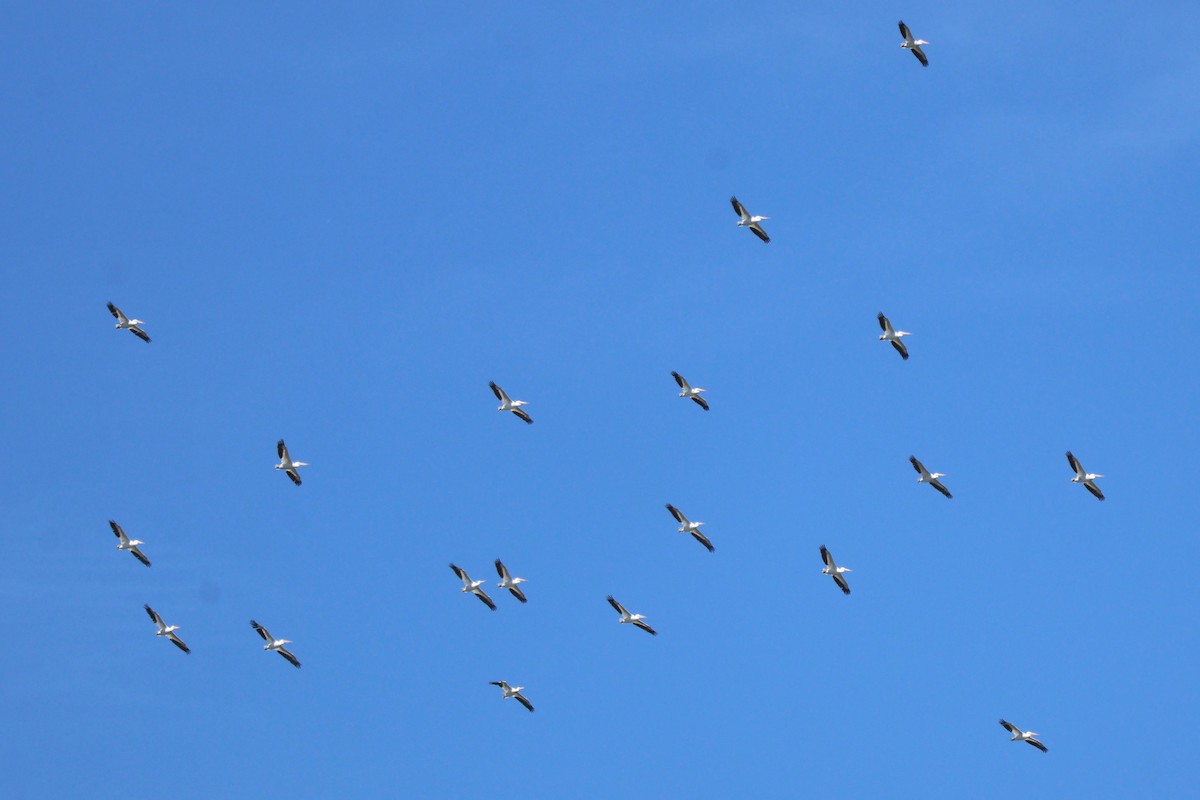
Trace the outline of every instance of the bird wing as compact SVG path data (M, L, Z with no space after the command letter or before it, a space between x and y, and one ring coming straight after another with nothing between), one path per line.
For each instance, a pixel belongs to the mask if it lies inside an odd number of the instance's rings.
M759 223L753 223L748 226L753 233L765 243L770 243L770 236L764 230Z
M297 470L293 469L287 469L285 471L287 475L292 481L295 485L300 486L302 482Z
M451 562L450 566L454 573L460 580L469 585L471 581L467 572Z
M284 658L297 668L301 667L299 660L291 652L285 648L280 648L276 651Z
M473 592L480 600L492 610L496 611L496 605L487 594L481 588L476 588Z
M527 598L522 591L518 586L511 586L507 588L513 596L523 603L527 603Z
M892 330L890 322L886 316L881 311L877 316L877 318L881 329L886 333Z
M1025 740L1027 743L1037 748L1043 752L1048 752L1047 747L1039 741L1031 738Z
M835 582L845 595L850 595L851 591L847 581L841 573L834 571L832 575Z
M679 523L685 525L689 524L689 520L684 516L682 512L671 504L666 504L666 508Z
M1101 490L1095 485L1093 481L1085 481L1084 486L1090 492L1099 500L1103 501L1105 498Z
M534 712L534 708L530 701L523 696L519 693L514 695L515 699L523 705L529 712Z
M493 681L488 684L499 687L507 691L508 685L505 681Z
M274 642L273 638L268 631L254 620L251 620L250 623L252 627L263 639L269 643Z
M635 626L655 636L657 635L657 632L650 626L641 620L637 620L633 622Z
M908 27L903 21L899 21L899 28L900 32L906 41L912 38L911 32Z
M495 559L495 566L499 576L506 580L510 580L511 578L510 574L500 559Z
M128 549L134 556L146 566L150 568L151 563L145 555L140 550L137 546L133 546Z
M930 480L930 485L934 487L938 491L944 495L948 499L952 499L952 496L948 489L937 479Z
M130 326L129 331L145 342L150 344L151 340L150 337L142 330L136 326Z
M734 195L729 199L735 212L741 217L749 216L748 215L743 205L739 202Z
M114 533L122 543L129 541L121 526L111 519L109 523Z
M283 439L280 439L277 443L277 455L282 460L291 461L287 448Z
M173 632L168 634L168 638L180 649L184 652L190 654L190 650L186 644Z
M686 379L677 372L672 370L671 374L680 388L686 390L691 389Z
M903 360L908 360L909 354L906 347L903 342L898 339L892 339L891 344L901 356Z
M611 595L607 596L607 600L614 609L618 611L623 616L628 614L627 610Z
M831 554L823 544L820 548L821 557L824 563L827 567L833 568L837 567Z
M909 49L922 65L924 67L928 67L929 63L928 60L920 46L916 45L912 45Z
M703 410L708 411L709 409L709 405L706 400L698 395L695 395L691 397L692 400L702 407Z
M1084 471L1080 463L1070 450L1066 454L1070 467L1078 474L1083 474Z
M691 535L704 546L709 552L713 552L715 549L708 538L698 530L690 531Z
M521 408L512 408L513 413L518 417L528 424L533 424L533 421L529 414Z
M925 474L926 471L922 463L913 456L910 456L910 462L913 466L916 471L921 474Z
M150 617L155 624L161 627L165 627L165 624L160 616L147 604L143 606Z
M999 722L1003 727L1011 733L1018 733L1019 729L1011 723L1003 719L1000 719Z
M504 391L493 381L488 384L489 385L496 397L503 402L510 402L510 400Z
M108 302L107 307L110 312L119 322L124 323L128 321L128 319L112 302Z

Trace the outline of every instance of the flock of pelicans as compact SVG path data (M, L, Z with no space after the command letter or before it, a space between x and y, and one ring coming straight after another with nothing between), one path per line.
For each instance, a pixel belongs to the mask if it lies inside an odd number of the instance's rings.
M679 525L678 532L688 534L710 552L716 551L714 545L700 529L704 522L690 520L680 509L669 503L665 507ZM460 591L475 596L493 612L498 607L486 591L484 580L473 580L465 569L451 562L450 567L462 585ZM772 240L760 224L770 217L751 214L735 196L729 200L738 217L737 226L747 228L765 244ZM877 320L882 332L878 340L888 342L906 362L909 358L908 349L902 339L912 333L895 329L887 316L879 312ZM513 400L494 380L488 384L499 402L498 412L510 412L527 424L535 422L525 408L527 401ZM1106 499L1094 480L1104 476L1088 472L1069 450L1065 455L1073 473L1072 482L1081 484L1100 501ZM301 662L285 647L291 640L277 639L256 621L250 620L251 627L264 640L263 650L275 652L299 669ZM821 545L822 573L831 577L843 594L850 595L851 590L845 575L852 570L838 565L825 545ZM527 579L513 576L501 560L496 559L494 566L499 577L498 588L509 592L523 604L529 600L520 586ZM155 636L166 638L186 654L192 652L177 634L179 625L167 625L162 617L147 604L143 607L156 627ZM629 624L656 637L658 632L648 624L645 615L631 612L610 594L606 600L618 614L620 624ZM283 439L277 442L278 470L282 470L295 485L301 485L300 468L309 464L292 459ZM117 549L127 551L148 568L152 564L139 547L145 542L129 538L118 522L110 520L110 525L118 540ZM947 475L930 471L913 455L908 459L918 475L917 482L928 484L949 500L953 497L940 479ZM148 344L151 340L141 326L146 325L142 320L130 318L111 302L106 307L117 321L116 328L129 331ZM706 412L711 408L702 394L707 389L692 386L679 372L670 373L680 390L678 396L692 401ZM903 39L901 48L909 50L925 68L929 62L921 47L930 43L916 38L902 20L898 25ZM1011 741L1023 741L1046 753L1047 747L1035 737L1041 734L1023 730L1001 718L1000 723L1011 735ZM532 713L535 707L522 693L523 688L502 680L489 683L501 689L503 699L514 699Z

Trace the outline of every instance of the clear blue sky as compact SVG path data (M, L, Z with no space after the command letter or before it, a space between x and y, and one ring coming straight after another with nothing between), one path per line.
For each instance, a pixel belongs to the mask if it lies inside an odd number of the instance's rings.
M1195 789L1197 494L1189 472L1198 447L1195 319L1200 191L1200 12L1194 2L820 4L765 2L573 7L568 4L7 4L3 23L0 233L6 307L3 493L8 542L0 593L8 608L0 657L0 793L13 797L676 797L1177 798ZM497 593L497 613L460 594L449 561L487 578L497 556L527 579L528 606ZM1105 477L1103 504L1069 482L1067 448ZM770 246L735 227L729 195L769 216ZM250 618L293 641L302 671L261 650ZM271 468L278 437L310 466L299 489ZM715 554L676 532L664 502L706 522ZM190 657L155 639L143 602L181 626ZM907 364L876 336L879 310L912 333ZM489 379L530 403L533 427L496 412ZM821 543L854 570L849 599L819 572ZM909 454L948 474L952 502L915 483ZM151 570L114 548L110 517L146 543ZM108 300L147 322L150 346L112 328ZM898 17L930 42L928 70L899 48ZM650 617L657 639L617 623L607 593ZM1007 741L999 716L1043 733L1049 754ZM677 397L671 369L709 389L710 414ZM532 716L487 683L501 678L527 687Z

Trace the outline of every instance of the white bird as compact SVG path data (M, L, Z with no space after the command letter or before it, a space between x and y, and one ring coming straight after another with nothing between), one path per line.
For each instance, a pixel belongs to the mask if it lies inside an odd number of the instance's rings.
M709 406L705 399L699 395L707 390L703 388L690 386L686 379L677 372L672 371L672 375L681 390L678 396L682 398L689 398L699 405L703 410L708 411Z
M500 559L495 559L495 566L498 574L501 578L497 585L502 589L506 589L515 597L523 603L527 603L527 598L519 587L518 584L528 581L523 578L513 578L505 566Z
M110 519L109 523L114 533L119 540L117 550L127 550L142 563L148 567L152 565L148 558L139 550L138 545L145 543L140 540L133 540L129 539L119 524Z
M497 410L501 412L510 411L528 424L532 424L533 421L529 414L520 407L524 406L529 404L525 401L519 400L514 401L493 381L488 384L501 403Z
M895 349L899 352L903 360L908 360L909 354L905 345L900 341L901 337L911 335L910 332L895 330L887 317L881 311L877 318L881 328L884 332L878 339L890 342Z
M299 467L310 466L307 462L292 461L287 448L283 439L280 439L277 444L277 452L280 459L280 463L274 466L276 470L284 470L295 485L299 486L302 482L298 472Z
M1095 479L1105 477L1101 474L1091 473L1087 473L1078 460L1069 450L1066 454L1070 465L1076 474L1071 480L1076 483L1082 483L1087 490L1099 500L1103 501L1105 498L1102 492L1094 482Z
M752 217L742 204L738 201L736 197L731 197L730 200L734 210L739 216L738 227L747 227L759 238L765 243L769 243L771 239L759 223L770 218L766 216L757 215Z
M914 468L919 474L917 483L927 483L945 496L946 498L951 499L952 495L944 485L937 479L941 477L946 477L946 473L930 473L918 459L914 456L910 456L910 461Z
M155 635L160 637L165 636L182 651L190 654L190 650L187 646L174 632L181 627L176 625L167 626L160 615L153 610L147 603L144 607L149 616L154 622L158 629Z
M145 325L144 321L129 318L118 308L112 303L108 301L107 308L118 321L115 327L118 329L126 329L145 342L149 343L151 339L138 325Z
M922 39L915 39L907 25L903 21L899 21L899 28L904 40L900 46L904 49L909 49L925 68L928 66L928 60L920 46L929 44L930 43Z
M1013 735L1009 741L1023 741L1037 748L1043 752L1047 752L1047 747L1034 737L1041 735L1033 731L1022 731L1014 725L1001 718L998 722Z
M695 522L690 521L682 512L671 504L667 503L666 508L680 524L678 532L690 534L705 547L709 552L713 552L715 548L710 541L699 529L704 523L699 521Z
M295 667L300 668L301 664L298 660L284 645L291 642L291 640L281 639L274 639L269 632L255 621L251 619L250 623L252 627L267 643L263 647L264 650L272 650L278 653Z
M462 582L463 586L460 591L467 593L467 592L475 594L480 600L492 610L496 611L496 605L481 587L486 583L483 580L473 581L465 570L452 563L450 565L452 569Z
M837 566L831 554L823 544L820 548L821 557L825 565L821 573L831 575L836 583L845 595L849 595L851 591L847 581L842 574L853 571L849 568Z
M533 712L534 708L527 698L520 693L526 687L521 686L513 687L504 681L492 681L490 684L501 688L503 699L511 698L515 699L523 705L528 711Z
M641 614L632 614L626 610L624 606L614 599L613 595L608 595L607 600L612 606L621 616L619 622L622 624L631 624L653 635L657 635L656 631L645 622L646 617Z

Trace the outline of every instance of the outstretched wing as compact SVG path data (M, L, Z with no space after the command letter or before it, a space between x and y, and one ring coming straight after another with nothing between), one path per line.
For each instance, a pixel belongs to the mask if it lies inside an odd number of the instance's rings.
M709 405L705 399L698 395L695 395L690 398L704 410L707 411L709 410Z
M930 485L942 494L948 499L952 499L952 496L948 489L937 479L930 480Z
M891 328L891 324L887 317L880 311L877 316L878 321L881 328L886 334Z
M493 381L488 383L496 397L503 402L510 402L509 398L503 390Z
M1048 752L1048 751L1045 745L1035 739L1027 739L1026 742L1031 745L1037 748L1043 752Z
M1003 719L1000 719L999 722L1003 727L1011 733L1017 733L1020 731L1014 725Z
M680 388L686 391L690 388L688 383L677 371L672 371L671 374Z
M832 575L835 582L845 595L849 595L851 591L847 581L842 574L835 572Z
M748 226L753 233L765 243L770 243L770 237L760 225L759 223L753 223Z
M650 626L642 620L635 620L633 623L635 626L655 636L657 635L657 632Z
M909 49L922 65L924 67L928 67L929 63L928 60L920 46L916 45L912 45Z
M173 633L167 635L171 642L184 652L190 654L190 650L186 644L177 636Z
M478 588L472 591L480 600L492 610L496 611L496 605L487 594L484 590Z
M908 360L909 354L906 347L903 342L898 339L894 339L890 341L892 345L901 356L903 360Z
M627 610L611 595L607 596L607 600L617 612L624 616L624 615L628 614Z
M1092 481L1086 481L1084 484L1085 488L1099 500L1103 501L1105 498L1102 492Z
M902 21L899 21L899 29L901 34L905 39L906 41L913 37L912 36L910 30L906 24Z
M107 307L114 318L123 323L128 319L112 302L108 302Z
M678 509L671 504L666 504L666 508L671 514L680 524L686 525L690 523L684 514Z
M266 629L260 625L255 620L251 620L250 623L252 627L263 639L269 643L274 641L272 637Z
M918 473L924 474L926 471L922 463L913 456L910 456L910 462Z
M150 568L151 563L145 555L140 550L137 546L129 547L129 550L133 556L146 566Z
M160 616L147 604L143 606L149 616L155 624L160 626L165 627L165 624Z
M528 424L533 424L533 421L529 414L521 408L517 407L512 409L513 413L518 417Z
M151 340L150 337L142 330L136 326L130 326L129 331L145 342L150 344Z
M704 546L709 552L713 552L715 549L709 539L702 533L698 530L694 530L690 532L692 536Z
M511 586L507 588L513 596L517 598L520 602L525 603L527 602L527 598L524 594L522 590L517 586Z
M293 469L284 470L285 472L295 485L300 486L302 482L297 470Z
M739 202L735 196L731 196L730 201L735 212L741 217L747 216L748 215L743 205Z
M824 545L821 545L820 552L823 562L828 567L833 567L835 566L832 555Z
M277 443L277 454L280 459L289 461L291 460L287 448L283 439L280 439Z
M110 519L109 523L115 535L123 542L128 541L128 538L119 524Z
M297 658L289 651L285 648L280 648L276 651L284 658L297 668L301 668L301 665Z
M457 577L465 583L469 584L471 582L468 574L464 570L453 563L449 565Z
M1071 451L1067 451L1066 455L1071 469L1078 474L1083 472L1083 468L1078 460Z
M534 712L534 708L530 701L519 693L514 695L515 699L523 705L529 712Z
M500 559L496 559L494 563L498 574L501 578L507 580L511 579L510 574Z

